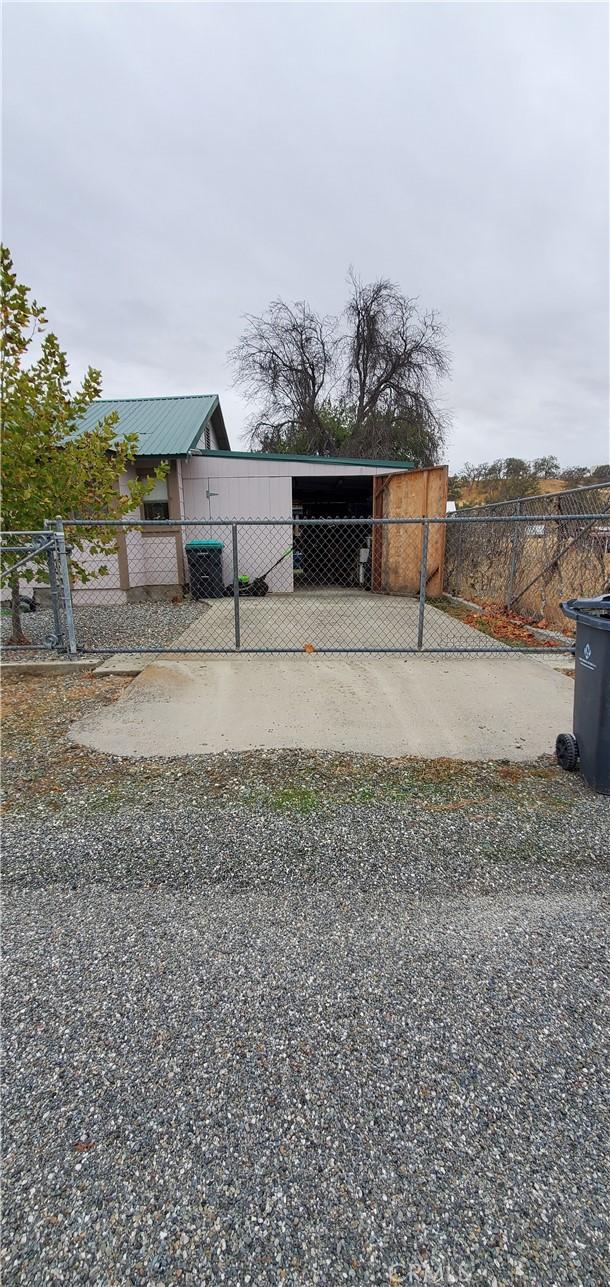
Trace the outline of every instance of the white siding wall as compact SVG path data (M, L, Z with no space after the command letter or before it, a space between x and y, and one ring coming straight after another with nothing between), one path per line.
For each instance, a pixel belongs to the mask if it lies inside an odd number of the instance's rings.
M201 520L205 528L190 531L192 537L223 540L223 577L226 582L232 578L231 528L214 526L210 518L278 518L292 516L292 476L284 467L281 474L271 474L272 463L262 462L262 466L256 463L225 458L193 457L182 465L184 518ZM239 572L249 575L251 579L265 572L292 543L292 525L245 528L239 530ZM269 576L269 588L275 592L290 592L293 588L292 562L289 557ZM206 492L214 493L208 499Z
M75 559L91 573L96 573L100 565L109 569L105 576L94 575L94 579L84 584L75 580L73 587L73 600L75 604L114 604L124 602L126 598L125 592L120 586L119 564L117 555L113 553L92 554L86 546L81 552L75 552ZM129 465L127 472L119 481L120 494L127 494L128 482L135 477L135 469ZM69 544L71 534L69 526L66 522L66 535Z
M118 557L113 553L91 554L87 548L80 552L75 552L75 559L91 573L95 573L102 566L108 570L106 575L95 575L93 579L85 583L75 580L73 586L73 600L75 604L83 603L94 604L113 604L124 602L126 596L120 585ZM67 538L69 543L70 533L67 527Z
M253 578L264 573L292 543L292 481L294 477L329 476L375 476L396 472L383 467L337 465L312 461L260 461L235 457L194 456L177 464L178 491L182 518L199 521L199 527L182 529L183 546L192 538L209 538L224 541L223 572L225 582L232 578L231 529L214 524L214 519L287 518L289 522L278 526L243 528L239 530L239 571ZM136 528L126 534L130 587L173 584L181 581L174 535L146 537ZM126 600L125 590L120 587L118 558L116 554L95 556L84 551L78 558L93 571L103 564L109 569L106 575L74 589L74 602L115 603ZM291 558L287 558L269 577L270 590L289 593L294 588ZM135 475L134 467L130 467L121 481L121 491L125 494L129 482ZM140 517L139 510L128 516L137 523Z

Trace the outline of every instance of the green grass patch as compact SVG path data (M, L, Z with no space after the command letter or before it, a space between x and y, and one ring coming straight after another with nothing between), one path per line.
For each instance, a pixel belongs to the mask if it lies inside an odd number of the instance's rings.
M301 813L310 813L319 807L322 802L319 795L314 789L294 784L283 788L267 796L267 802L271 808L282 811L293 811Z

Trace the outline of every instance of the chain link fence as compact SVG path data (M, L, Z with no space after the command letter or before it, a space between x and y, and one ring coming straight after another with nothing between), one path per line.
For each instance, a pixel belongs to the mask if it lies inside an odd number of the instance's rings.
M422 648L419 591L423 541L429 544L427 526L418 521L408 526L369 519L230 520L126 524L114 528L115 552L89 587L74 590L76 620L80 605L95 595L99 609L97 639L90 639L90 650L105 650L104 623L111 625L118 648L119 618L129 625L120 646L123 651L226 652L403 652ZM395 552L405 565L403 578L387 561ZM159 636L157 621L162 615L172 638ZM76 525L66 524L69 541Z
M460 509L447 528L445 575L445 587L448 592L480 604L493 603L519 614L533 622L544 621L550 628L563 629L566 623L560 608L561 601L573 597L600 594L610 577L610 482L490 505Z
M1 619L0 641L3 653L51 653L55 651L76 655L77 648L72 607L71 573L62 520L47 523L42 531L3 531L0 543L0 595ZM29 623L35 621L35 628L30 632Z
M545 497L431 519L314 518L232 519L55 523L40 534L5 534L5 587L13 577L25 575L36 612L24 614L25 650L88 654L143 653L317 652L321 653L504 652L515 647L546 651L550 640L533 632L526 641L485 632L485 622L458 609L457 599L503 605L557 629L566 630L559 599L601 591L609 572L610 484L587 492L590 508L574 511L574 494L562 493L560 509ZM8 591L4 589L2 611L2 644L14 652ZM571 652L572 640L567 636L553 640L554 645Z

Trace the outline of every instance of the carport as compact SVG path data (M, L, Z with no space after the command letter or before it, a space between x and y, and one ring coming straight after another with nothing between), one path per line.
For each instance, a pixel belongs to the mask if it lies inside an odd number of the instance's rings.
M292 509L294 521L294 582L296 591L325 586L370 588L371 522L341 527L310 526L299 521L303 519L342 518L370 520L373 514L373 478L353 475L294 477L292 481Z

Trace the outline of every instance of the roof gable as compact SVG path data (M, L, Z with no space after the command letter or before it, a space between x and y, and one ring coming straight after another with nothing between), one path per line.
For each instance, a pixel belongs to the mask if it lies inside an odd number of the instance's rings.
M104 399L93 402L80 421L78 428L82 431L91 430L105 416L116 411L119 417L114 436L120 440L130 433L138 436L138 456L176 457L186 455L197 446L208 424L214 417L214 428L218 439L228 450L229 444L218 397L216 394L136 399Z

